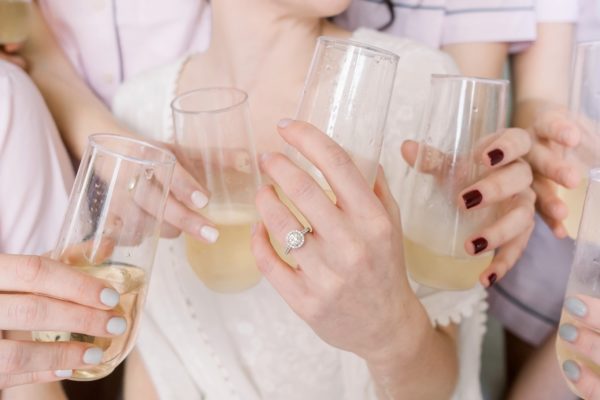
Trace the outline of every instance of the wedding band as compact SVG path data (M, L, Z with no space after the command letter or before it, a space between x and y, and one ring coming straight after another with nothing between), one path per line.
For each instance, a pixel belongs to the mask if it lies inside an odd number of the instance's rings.
M309 227L305 227L302 231L296 230L290 231L286 236L286 241L287 245L285 251L286 256L292 249L297 249L303 246L305 242L305 235L312 232L312 229Z

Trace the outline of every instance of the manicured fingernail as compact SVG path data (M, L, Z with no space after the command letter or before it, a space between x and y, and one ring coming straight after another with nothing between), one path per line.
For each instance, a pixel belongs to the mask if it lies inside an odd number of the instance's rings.
M474 207L478 205L482 202L482 195L478 190L474 190L466 193L462 196L465 203L466 208L469 209Z
M579 367L574 361L570 360L565 360L567 361L563 362L562 367L564 373L567 378L573 382L577 382L579 379L581 375L581 371Z
M496 150L493 150L488 153L488 158L489 156L491 166L497 165L499 163L504 160L504 155L503 151L499 149L494 149Z
M277 126L280 128L285 128L289 126L291 124L292 120L293 119L286 118L278 121Z
M565 300L564 306L567 311L571 314L578 317L585 317L587 313L587 306L580 300L574 297L570 297Z
M121 335L126 332L127 327L127 323L125 319L121 317L112 317L108 322L106 328L107 332L114 335Z
M473 239L472 243L474 247L474 253L477 254L485 250L488 246L488 241L484 238L478 238L474 240Z
M558 332L559 336L564 340L569 342L573 342L577 339L578 335L578 331L576 327L574 325L567 323L560 325Z
M56 376L60 378L68 378L72 376L73 374L73 370L57 370L55 371L54 372L55 376Z
M191 196L191 200L195 207L199 208L200 209L205 207L208 203L208 198L205 194L200 191L194 191Z
M497 274L495 273L493 273L488 276L489 287L490 287L495 283L497 279Z
M200 231L200 235L206 240L211 243L212 243L216 242L219 236L219 232L216 228L209 226L203 226Z
M91 347L93 348L88 348L84 353L83 358L83 362L86 364L93 365L97 365L101 363L103 355L103 353L102 349L95 347Z
M115 290L111 288L105 288L101 291L100 296L100 302L108 307L114 307L119 304L120 298L120 297L119 293Z

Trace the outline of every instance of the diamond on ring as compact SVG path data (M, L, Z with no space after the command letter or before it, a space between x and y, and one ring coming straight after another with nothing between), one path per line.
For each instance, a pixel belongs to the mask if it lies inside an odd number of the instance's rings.
M287 246L285 250L286 255L293 249L297 249L303 246L305 242L305 234L312 232L311 227L305 227L302 231L296 230L291 231L287 234L286 239Z

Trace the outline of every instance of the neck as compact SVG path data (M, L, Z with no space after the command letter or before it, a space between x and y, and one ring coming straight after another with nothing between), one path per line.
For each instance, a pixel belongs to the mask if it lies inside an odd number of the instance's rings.
M232 85L250 91L256 82L263 79L259 77L273 79L287 74L287 79L303 79L310 61L317 37L323 33L324 20L317 18L293 16L286 12L270 0L249 1L245 0L216 0L212 2L213 26L211 45L206 54L207 58L220 73L227 74Z

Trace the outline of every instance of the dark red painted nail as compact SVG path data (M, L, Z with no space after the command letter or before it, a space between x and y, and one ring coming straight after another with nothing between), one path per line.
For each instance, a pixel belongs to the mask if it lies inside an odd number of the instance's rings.
M499 163L504 159L504 155L503 151L499 149L496 149L491 151L487 154L490 160L491 166L497 165Z
M490 287L495 283L497 279L497 274L495 273L493 273L488 276L489 286Z
M478 190L474 190L467 193L466 193L462 196L465 203L466 208L469 209L474 207L478 205L482 202L482 195Z
M484 238L478 238L474 240L473 239L472 243L474 247L474 253L477 254L485 250L488 246L488 241Z

